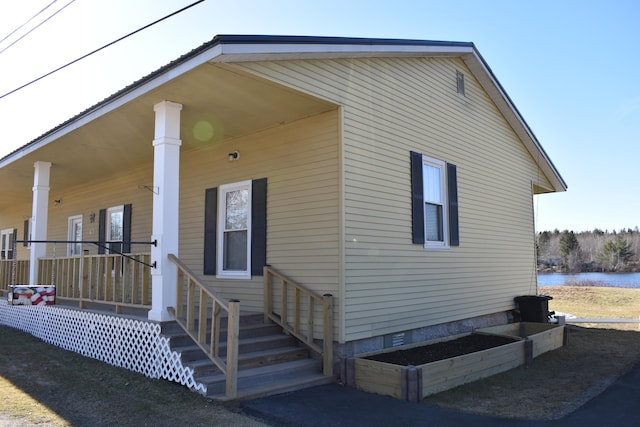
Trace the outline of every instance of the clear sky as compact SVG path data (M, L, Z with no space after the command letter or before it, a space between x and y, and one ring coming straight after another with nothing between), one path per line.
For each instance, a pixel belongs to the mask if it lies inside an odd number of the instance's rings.
M536 196L535 216L538 230L581 230L633 228L640 225L640 86L637 82L640 75L640 2L635 0L493 0L423 1L331 0L318 1L244 0L208 0L196 6L0 100L0 158L159 67L220 34L303 35L473 41L570 187L565 193ZM0 96L48 72L196 1L188 0L57 0L44 12L0 44ZM20 26L54 0L0 1L0 40ZM24 34L59 9L63 9L29 34Z

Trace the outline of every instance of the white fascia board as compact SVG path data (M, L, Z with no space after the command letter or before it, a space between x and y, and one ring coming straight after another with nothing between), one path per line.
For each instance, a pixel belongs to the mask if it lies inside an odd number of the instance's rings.
M243 62L273 60L322 59L365 57L396 57L403 56L407 57L428 56L459 56L473 52L473 48L468 46L440 45L364 44L311 44L289 43L274 44L256 43L231 43L222 45L222 55L215 58L213 62Z

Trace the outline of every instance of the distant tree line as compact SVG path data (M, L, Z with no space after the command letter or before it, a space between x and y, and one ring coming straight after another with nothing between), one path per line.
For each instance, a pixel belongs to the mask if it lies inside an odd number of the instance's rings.
M539 232L537 236L537 261L539 271L580 272L598 271L603 272L640 272L640 232L637 226L633 229L624 229L610 232L597 229L585 232L561 231L557 230Z

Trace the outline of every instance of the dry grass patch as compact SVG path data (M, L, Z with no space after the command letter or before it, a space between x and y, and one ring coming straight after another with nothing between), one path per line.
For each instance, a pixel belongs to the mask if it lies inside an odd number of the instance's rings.
M0 376L0 397L3 403L0 413L0 425L4 426L17 425L25 425L68 426L70 424L54 412L6 379Z
M532 365L528 367L522 366L509 371L426 398L424 402L463 411L509 418L534 419L557 419L573 411L606 388L613 381L622 374L628 371L640 358L640 336L639 332L606 329L586 328L570 326L570 341L568 346L546 353L535 359Z
M638 319L640 315L640 289L611 288L605 287L575 286L562 286L558 287L546 287L541 289L541 293L552 296L553 300L549 301L549 309L574 315L578 317L587 318L629 318Z
M531 419L557 419L573 411L598 394L640 360L640 335L637 324L598 324L600 325L569 326L569 342L567 346L542 355L534 360L530 367L522 366L501 374L472 383L426 398L424 402L457 410L508 418ZM637 318L640 310L640 290L633 289L581 287L545 287L542 293L553 296L549 309L590 318Z
M231 411L177 384L161 380L151 380L141 375L94 360L47 344L27 334L11 328L0 326L0 399L3 403L0 407L0 426L32 426L37 425L60 426L100 426L104 425L121 426L263 426L267 425L256 420Z

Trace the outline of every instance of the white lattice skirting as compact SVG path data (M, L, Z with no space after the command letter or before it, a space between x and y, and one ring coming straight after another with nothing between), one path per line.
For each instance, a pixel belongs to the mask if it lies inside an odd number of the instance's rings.
M6 300L0 300L0 324L24 331L48 343L112 365L143 374L148 377L174 381L202 394L206 394L206 386L195 381L192 369L182 365L179 354L170 349L169 338L161 336L161 328L159 323L53 306L39 306L9 305Z

